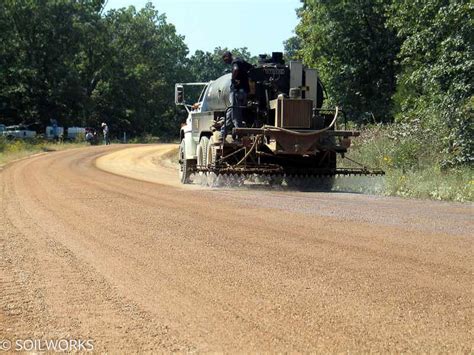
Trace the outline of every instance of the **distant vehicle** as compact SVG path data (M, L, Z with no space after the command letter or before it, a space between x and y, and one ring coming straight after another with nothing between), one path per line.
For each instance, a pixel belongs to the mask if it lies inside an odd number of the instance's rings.
M6 137L9 139L19 138L20 139L28 139L33 138L36 136L36 132L32 130L28 129L28 127L23 125L16 125L12 126L7 126L1 134L1 136Z
M86 128L82 127L69 127L67 130L67 139L69 139L73 140L82 135L83 139L85 137L86 133Z
M50 126L47 126L45 132L45 138L48 139L53 139L61 137L63 137L64 132L64 128L62 127L56 127L56 134L54 131L54 127Z

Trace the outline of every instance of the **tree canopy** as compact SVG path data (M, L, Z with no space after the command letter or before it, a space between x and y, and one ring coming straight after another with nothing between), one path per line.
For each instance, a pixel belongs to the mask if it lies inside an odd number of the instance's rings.
M175 112L173 102L173 86L176 81L185 77L188 50L181 36L177 34L174 26L149 3L138 12L133 6L102 13L103 0L70 1L66 0L45 1L7 0L0 4L0 106L2 118L6 123L39 123L45 126L53 117L63 125L86 125L97 126L102 121L108 122L112 129L137 134L148 132L161 133L175 128Z
M300 21L296 29L296 36L286 42L286 51L289 56L302 59L306 64L318 68L330 95L330 104L341 104L355 122L367 122L368 117L377 122L389 122L396 120L403 122L416 122L430 138L438 142L438 150L445 152L445 163L453 164L469 162L473 159L473 41L474 36L472 18L474 4L468 0L359 0L355 1L335 0L302 0L302 5L298 12Z
M395 32L385 26L386 17L384 11L387 4L390 0L360 0L353 2L342 0L325 1L313 0L306 0L299 12L300 22L295 31L301 44L298 54L307 64L318 69L329 94L331 103L341 105L354 119L361 120L370 112L379 121L389 120L391 116L391 97L395 90L395 79L396 69L395 58L399 49L399 43ZM293 43L287 41L287 47L292 44L298 43L297 39L292 39Z
M428 1L414 0L399 0L392 3L389 9L389 19L387 25L396 30L402 44L397 58L400 62L397 90L394 100L398 107L396 114L397 119L403 121L419 120L426 126L432 128L433 136L443 142L442 147L451 164L470 162L474 159L473 144L473 112L474 98L473 94L474 66L473 40L474 32L472 16L474 8L474 3L464 0L432 0Z

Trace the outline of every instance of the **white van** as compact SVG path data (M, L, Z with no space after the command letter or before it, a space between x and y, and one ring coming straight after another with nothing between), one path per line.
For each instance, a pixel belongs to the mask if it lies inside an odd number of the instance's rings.
M21 125L15 125L13 126L7 126L3 132L1 132L1 135L10 139L17 138L24 139L33 138L36 136L36 132L32 130L29 130L28 127Z

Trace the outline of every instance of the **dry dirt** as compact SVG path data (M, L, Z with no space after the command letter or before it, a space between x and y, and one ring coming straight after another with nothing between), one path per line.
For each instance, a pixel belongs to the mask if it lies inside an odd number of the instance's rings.
M159 145L125 149L121 146L95 147L46 154L10 164L0 172L0 339L93 339L95 351L104 352L181 351L292 351L333 352L473 352L472 205L410 200L343 193L304 192L262 189L211 189L198 186L182 187L177 181L177 174L163 158L175 146Z

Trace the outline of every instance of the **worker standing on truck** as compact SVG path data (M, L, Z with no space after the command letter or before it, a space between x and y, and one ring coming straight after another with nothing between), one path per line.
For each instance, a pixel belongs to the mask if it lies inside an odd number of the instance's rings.
M222 139L225 139L226 135L232 128L232 126L237 128L242 126L243 116L243 107L247 105L247 96L249 92L249 81L248 72L254 66L242 59L237 57L234 59L231 52L225 51L222 55L223 61L227 64L231 64L232 68L232 75L229 99L230 103L230 106L226 114L225 122L221 129Z

